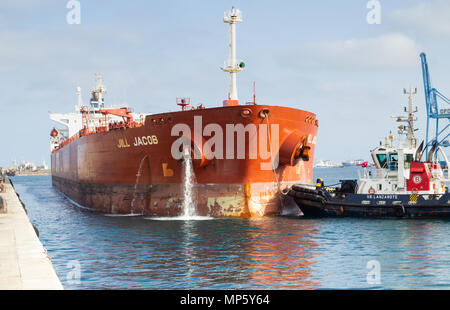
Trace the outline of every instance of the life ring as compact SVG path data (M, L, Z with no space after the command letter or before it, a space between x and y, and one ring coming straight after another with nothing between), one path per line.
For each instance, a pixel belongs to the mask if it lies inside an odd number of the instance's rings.
M370 194L375 194L376 192L374 188L372 187L371 186L368 192Z

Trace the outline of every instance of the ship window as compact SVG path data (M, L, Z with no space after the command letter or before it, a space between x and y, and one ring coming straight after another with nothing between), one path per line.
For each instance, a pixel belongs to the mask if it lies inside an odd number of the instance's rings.
M411 164L411 163L413 160L413 155L411 154L406 154L405 157L405 168L408 169L410 168Z
M377 154L377 158L379 162L381 168L385 168L386 166L387 159L387 155L385 154Z
M378 191L381 191L382 189L382 184L378 184Z
M388 169L392 171L394 171L398 169L398 154L396 153L390 153L389 156Z

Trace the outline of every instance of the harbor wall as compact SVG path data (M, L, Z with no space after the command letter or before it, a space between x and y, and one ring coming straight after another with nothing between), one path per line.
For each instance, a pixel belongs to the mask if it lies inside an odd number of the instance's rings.
M61 290L63 287L53 267L51 260L39 239L37 230L30 221L27 215L25 207L20 199L8 177L0 176L0 275L0 290Z

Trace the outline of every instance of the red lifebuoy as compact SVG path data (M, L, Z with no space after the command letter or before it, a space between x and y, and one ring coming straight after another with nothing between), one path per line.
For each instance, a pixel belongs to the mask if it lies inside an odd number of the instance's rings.
M374 188L372 187L371 186L368 192L370 194L375 194L376 192Z

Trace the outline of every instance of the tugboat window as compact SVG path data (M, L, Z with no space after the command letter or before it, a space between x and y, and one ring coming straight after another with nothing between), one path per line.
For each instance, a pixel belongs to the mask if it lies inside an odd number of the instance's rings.
M389 154L389 158L388 167L389 170L394 171L398 169L398 154L394 153L390 153L392 154Z
M385 168L386 166L387 159L387 155L385 154L377 154L377 158L379 162L381 168Z
M409 169L411 165L411 163L413 160L413 155L411 154L406 154L405 157L405 169Z

